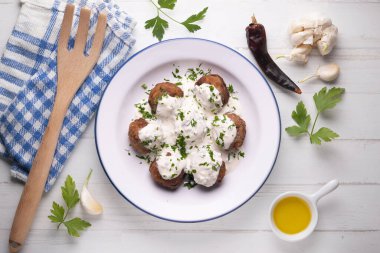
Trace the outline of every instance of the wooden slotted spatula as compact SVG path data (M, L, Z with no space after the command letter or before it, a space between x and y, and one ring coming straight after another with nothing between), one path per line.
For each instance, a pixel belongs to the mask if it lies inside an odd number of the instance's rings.
M88 33L91 11L85 8L81 9L77 34L76 35L74 48L69 51L68 45L72 24L75 6L70 4L66 6L58 43L57 65L58 77L57 90L54 105L43 137L38 151L36 155L16 211L11 230L9 240L9 248L10 252L18 252L24 243L31 226L42 195L52 162L65 115L72 100L75 94L91 71L99 58L105 35L106 21L106 17L103 13L99 15L96 29L91 49L87 56L84 53Z

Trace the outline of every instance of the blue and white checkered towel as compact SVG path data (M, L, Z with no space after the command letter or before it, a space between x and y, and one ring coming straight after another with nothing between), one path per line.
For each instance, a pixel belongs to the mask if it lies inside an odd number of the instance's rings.
M56 87L56 55L57 41L64 10L67 3L73 3L77 6L90 8L93 13L90 24L90 41L96 26L96 18L99 12L106 13L108 19L106 36L100 58L89 76L76 94L65 118L55 155L44 191L49 191L60 173L65 162L96 110L103 92L106 86L114 75L126 61L129 53L135 41L131 34L135 25L132 19L109 0L22 0L23 4L20 15L4 51L0 64L0 154L13 162L11 173L13 177L26 181L27 175L38 148L50 115L54 99ZM78 24L79 7L75 11L73 36ZM74 45L74 39L70 38L69 47Z

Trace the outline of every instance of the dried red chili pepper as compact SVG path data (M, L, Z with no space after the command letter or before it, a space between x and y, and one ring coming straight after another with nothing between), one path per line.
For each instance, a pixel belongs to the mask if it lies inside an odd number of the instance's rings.
M261 24L257 23L255 17L252 17L252 21L246 29L246 33L247 41L249 48L261 69L267 77L282 87L297 93L300 94L302 93L301 89L282 71L272 59L269 54L267 50L267 45L265 27Z

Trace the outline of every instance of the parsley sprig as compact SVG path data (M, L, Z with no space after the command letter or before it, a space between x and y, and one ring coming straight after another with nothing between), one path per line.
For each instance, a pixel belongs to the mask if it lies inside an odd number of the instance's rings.
M91 224L87 221L77 217L74 218L67 221L67 217L71 210L76 206L80 199L79 194L74 181L70 175L68 175L65 181L64 186L61 187L62 194L62 198L63 198L66 205L66 209L61 205L54 201L52 205L51 213L48 217L52 222L58 224L57 229L63 224L67 229L68 234L74 237L78 237L80 236L79 232L91 226Z
M152 0L151 3L156 7L157 11L157 16L149 20L145 21L145 29L152 29L152 33L154 37L155 37L160 41L162 40L166 29L170 26L167 20L163 19L160 15L161 14L165 16L171 20L176 23L184 26L189 32L193 33L202 28L198 25L194 23L204 19L207 11L208 7L204 8L203 10L196 14L194 14L187 18L185 21L181 22L173 18L163 11L163 9L173 10L178 0L157 0L157 4Z
M292 126L285 129L288 134L292 136L300 136L304 134L308 134L310 139L311 144L315 144L320 145L323 141L328 142L340 136L337 133L326 127L321 128L315 132L316 123L321 113L327 110L335 107L342 99L341 97L345 90L344 88L340 88L334 87L329 90L325 87L318 92L314 94L313 99L317 109L317 114L314 120L311 131L309 133L309 127L311 122L311 118L307 111L303 102L301 101L297 104L296 109L293 111L291 116L297 125Z

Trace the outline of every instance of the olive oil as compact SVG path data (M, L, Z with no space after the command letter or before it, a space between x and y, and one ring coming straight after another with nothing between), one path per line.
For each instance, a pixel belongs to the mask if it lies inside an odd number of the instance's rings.
M307 228L310 223L311 219L311 213L309 205L302 199L297 197L286 197L278 202L274 209L273 216L274 222L278 229L284 233L289 234L295 234L301 232Z

